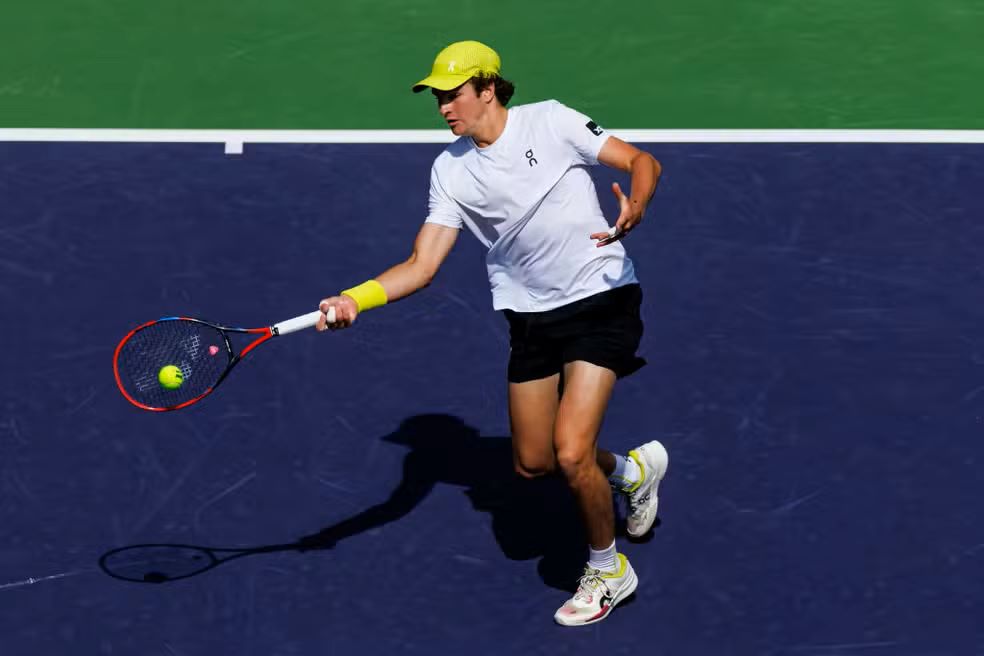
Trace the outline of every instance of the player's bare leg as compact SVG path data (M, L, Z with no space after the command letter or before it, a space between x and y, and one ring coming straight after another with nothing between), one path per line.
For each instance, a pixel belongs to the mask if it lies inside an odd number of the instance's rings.
M614 606L635 591L638 579L626 558L614 551L614 512L609 478L616 469L616 455L597 448L597 438L615 380L614 372L585 362L576 362L565 366L563 399L558 389L559 375L522 383L509 383L509 397L515 470L524 478L536 478L560 469L570 485L582 514L594 557L599 554L614 555L610 568L600 569L589 566L580 581L578 593L556 612L555 620L564 625L584 625L604 619ZM640 455L634 451L629 457L636 458Z
M612 493L606 474L598 462L596 452L597 439L606 408L617 377L611 370L585 362L578 361L565 365L565 390L558 409L554 432L554 444L558 465L573 493L580 509L590 545L597 550L607 548L614 539L614 514Z
M557 468L554 439L554 432L560 400L559 385L561 376L557 374L546 378L520 383L509 383L509 406L515 471L523 477L533 478L554 472ZM616 462L614 454L601 449L596 449L597 462L606 478L615 470Z
M559 402L558 386L560 375L556 374L545 378L526 382L509 384L509 407L515 472L526 478L534 478L556 471L556 460L553 441L553 433Z
M614 469L614 457L603 456L600 464L597 455L597 438L616 379L614 371L587 362L577 361L564 365L565 388L557 414L554 437L558 465L574 495L582 515L591 547L591 558L579 583L577 593L554 614L555 621L563 625L572 626L590 624L604 619L616 605L635 591L638 581L634 571L625 556L616 552L614 536L614 512L611 487L602 466L608 464Z

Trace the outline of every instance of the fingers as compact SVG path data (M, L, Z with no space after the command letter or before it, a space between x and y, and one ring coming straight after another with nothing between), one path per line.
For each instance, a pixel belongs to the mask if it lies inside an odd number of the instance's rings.
M350 327L357 317L358 311L357 307L351 298L344 296L337 296L324 299L319 303L319 309L323 314L319 319L316 325L317 331L333 330Z
M618 200L621 212L615 224L607 231L590 234L590 238L597 241L596 247L602 247L621 240L626 234L630 232L641 219L641 214L634 211L628 198L623 192L618 182L612 182L612 191Z
M339 306L332 305L328 305L322 308L323 315L320 317L316 327L319 331L340 329L350 327L355 317L342 316L344 313L340 310Z
M590 236L591 239L597 240L604 239L608 239L614 236L618 232L619 232L617 224L605 231L593 233Z
M616 225L603 232L594 233L589 237L597 241L596 247L602 247L621 240L629 233L634 225L622 217L620 217Z
M591 238L597 240L596 247L600 247L605 246L620 240L624 237L627 232L628 231L623 229L617 224L607 231L593 234Z
M315 327L318 332L322 332L328 328L327 321L327 316L324 314L325 310L323 306L321 308L322 314L319 318L317 323Z

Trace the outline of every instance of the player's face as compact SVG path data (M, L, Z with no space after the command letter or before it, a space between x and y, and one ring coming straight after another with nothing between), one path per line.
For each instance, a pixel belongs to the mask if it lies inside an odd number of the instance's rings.
M487 104L475 90L471 83L466 83L452 90L444 91L433 89L433 93L437 101L439 111L451 130L456 136L469 135L479 122L487 109Z

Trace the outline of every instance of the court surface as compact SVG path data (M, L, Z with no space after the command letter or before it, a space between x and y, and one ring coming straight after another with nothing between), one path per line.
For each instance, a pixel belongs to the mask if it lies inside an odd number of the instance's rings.
M267 325L313 309L320 298L368 278L406 255L425 212L429 166L441 145L250 145L237 157L215 144L0 143L0 307L4 336L0 446L0 654L248 655L524 653L871 655L975 654L984 652L984 535L980 516L984 380L983 164L978 146L920 144L651 144L666 173L645 223L626 243L645 289L645 369L618 385L600 443L619 452L659 437L671 456L657 529L642 543L619 542L640 575L639 593L603 623L580 629L557 628L550 616L569 594L585 554L573 507L559 481L520 485L511 474L505 392L506 324L491 308L481 249L465 233L431 288L398 304L366 314L350 332L284 336L250 355L215 395L187 411L162 414L139 412L116 392L110 361L117 341L140 322L178 313L241 326ZM198 576L158 585L114 580L96 564L109 549L147 542L256 549ZM597 171L600 196L611 213L608 172Z

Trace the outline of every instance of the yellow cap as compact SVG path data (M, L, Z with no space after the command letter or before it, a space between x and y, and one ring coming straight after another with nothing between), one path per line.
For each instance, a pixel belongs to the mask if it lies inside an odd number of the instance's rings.
M461 41L449 45L439 53L434 61L431 74L413 86L413 91L418 92L429 87L444 91L453 89L463 84L473 77L480 74L499 74L501 64L499 55L489 47L477 41Z

